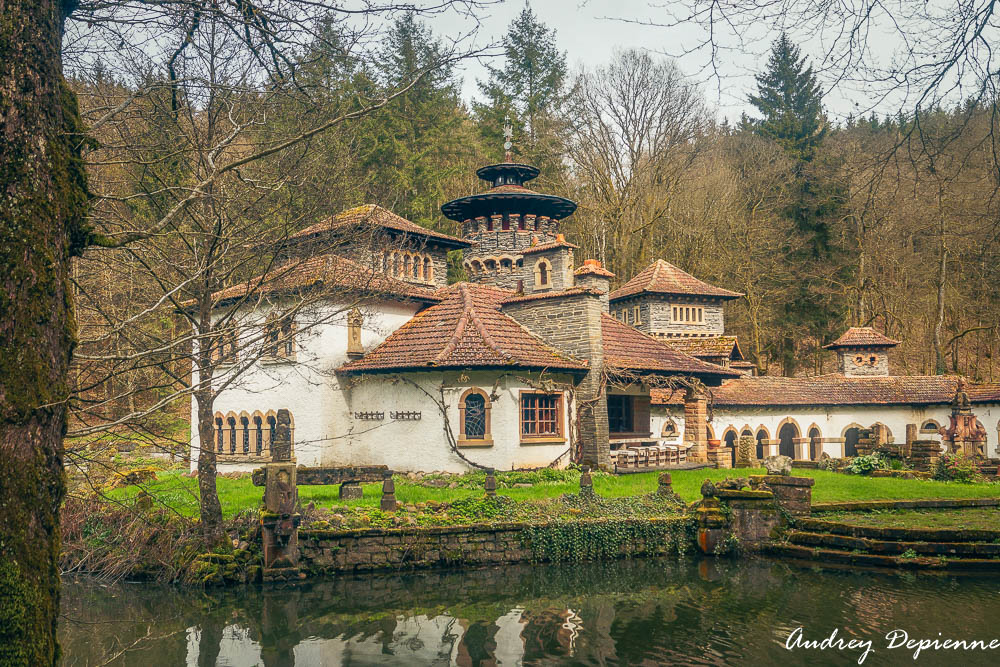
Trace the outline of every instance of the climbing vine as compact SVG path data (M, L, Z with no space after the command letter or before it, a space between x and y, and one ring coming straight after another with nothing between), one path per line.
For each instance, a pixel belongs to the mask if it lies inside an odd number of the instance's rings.
M689 520L665 521L639 518L625 521L558 522L526 526L521 535L522 545L531 549L534 561L577 562L651 553L674 553L679 556L683 555L693 541L694 523Z

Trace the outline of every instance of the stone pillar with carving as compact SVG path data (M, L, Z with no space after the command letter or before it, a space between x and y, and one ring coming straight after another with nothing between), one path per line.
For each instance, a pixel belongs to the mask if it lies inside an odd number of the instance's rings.
M707 453L707 397L702 391L689 387L686 392L684 403L684 433L683 438L685 445L691 445L687 450L687 462L708 462Z
M948 453L961 453L967 456L973 456L986 457L986 432L972 411L964 380L959 380L955 395L951 404L951 412L949 428L943 430L942 443Z
M758 466L759 462L756 456L756 441L752 435L741 435L738 439L735 468L753 468Z
M261 523L264 558L264 580L270 580L298 578L298 528L301 518L297 511L298 501L297 493L296 464L292 452L290 414L285 408L277 412L275 433L271 443L272 461L265 466L264 509L261 514Z

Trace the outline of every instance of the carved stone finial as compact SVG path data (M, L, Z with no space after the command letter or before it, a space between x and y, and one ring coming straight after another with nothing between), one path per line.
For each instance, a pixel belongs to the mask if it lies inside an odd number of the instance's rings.
M512 140L513 136L513 130L508 112L508 114L505 114L503 130L504 142L503 146L505 151L505 162L509 163L513 162L513 157L512 152L513 144Z

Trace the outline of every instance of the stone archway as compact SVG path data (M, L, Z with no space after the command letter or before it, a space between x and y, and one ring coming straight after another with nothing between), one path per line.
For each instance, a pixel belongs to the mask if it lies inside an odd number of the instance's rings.
M795 459L795 444L794 440L799 437L799 430L796 424L791 421L787 421L780 426L778 433L779 447L779 454Z
M818 460L822 452L822 438L820 430L816 425L812 425L807 434L809 441L809 459L814 461Z
M766 457L765 450L765 441L770 440L770 435L764 427L760 427L755 435L756 443L756 454L758 460L762 460Z
M736 452L738 445L738 436L737 431L731 427L723 434L723 445L728 448L729 448L731 461L731 466L735 466L736 458Z
M859 438L860 427L856 426L851 426L844 431L844 457L852 457L857 456L857 446Z

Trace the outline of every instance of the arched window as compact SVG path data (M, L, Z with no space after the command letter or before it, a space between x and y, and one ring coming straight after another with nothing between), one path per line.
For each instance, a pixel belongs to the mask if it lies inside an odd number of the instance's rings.
M224 425L222 417L215 417L216 427L217 452L221 453L223 451L224 433Z
M247 417L241 415L240 422L242 434L242 452L245 454L249 454L250 448L250 436L249 421Z
M263 451L263 444L262 419L260 415L254 415L253 419L255 435L255 452L259 457Z
M512 260L508 258L502 258L500 261L500 267L504 272L508 273L512 272L513 266Z
M268 427L268 442L269 444L274 442L276 431L276 418L272 415L268 415L267 419Z
M496 262L494 259L490 258L484 261L484 270L492 273L495 272L496 266Z
M460 430L459 444L465 446L488 446L493 444L490 427L490 420L491 402L483 390L476 388L470 388L462 396L459 402Z
M535 266L535 288L545 288L551 286L551 266L547 259L540 259Z
M236 421L235 417L228 417L229 433L229 453L236 453L237 432Z
M924 433L934 434L938 433L941 427L937 421L933 420L926 420L922 425L920 429L921 432Z
M790 457L794 459L796 453L794 440L799 437L799 431L797 426L790 421L786 421L779 429L778 435L779 443L779 454Z
M673 438L677 437L678 433L677 424L671 419L667 419L663 424L661 430L661 437L666 438Z
M857 456L857 446L859 439L859 427L852 426L844 431L844 457L853 457Z
M404 256L403 263L403 277L408 279L411 275L412 267L412 261L411 256L407 254Z
M423 261L423 277L424 281L429 282L433 282L433 265L431 260L429 257L425 257Z

